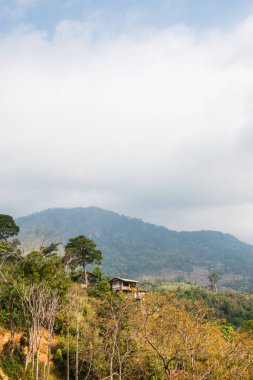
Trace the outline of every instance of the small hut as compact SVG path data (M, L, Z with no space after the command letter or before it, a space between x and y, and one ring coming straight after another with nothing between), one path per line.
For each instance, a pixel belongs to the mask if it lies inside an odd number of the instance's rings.
M128 295L132 295L134 299L138 300L142 299L145 295L146 292L142 290L138 289L138 285L136 285L140 282L136 280L127 279L118 277L114 277L114 278L110 280L111 291L115 291L116 292L121 291Z
M139 282L135 280L126 279L118 277L114 277L114 278L110 280L111 290L114 291L122 291L126 293L131 292L132 290L137 288L137 284Z
M81 287L86 288L88 286L95 285L98 281L99 280L97 276L90 272L86 272L87 283L86 285L85 279L85 275L83 272L81 275L78 280L78 281L81 285Z

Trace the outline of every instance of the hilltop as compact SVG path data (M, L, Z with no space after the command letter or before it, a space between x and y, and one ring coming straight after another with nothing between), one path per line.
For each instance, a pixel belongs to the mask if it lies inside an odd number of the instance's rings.
M61 208L49 209L16 219L16 223L21 227L21 237L33 234L52 232L57 240L65 244L69 238L83 234L94 240L103 253L103 271L112 275L121 275L134 276L147 279L160 278L189 281L203 284L207 284L208 272L217 271L222 275L224 285L243 290L250 290L253 286L252 278L253 270L253 246L242 242L232 235L214 231L179 232L144 222L140 219L132 218L95 207L81 208Z

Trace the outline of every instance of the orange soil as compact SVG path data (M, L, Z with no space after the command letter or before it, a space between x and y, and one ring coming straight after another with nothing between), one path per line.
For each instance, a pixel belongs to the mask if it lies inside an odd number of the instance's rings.
M40 355L40 362L46 362L47 356L46 357L47 343L47 331L44 329L42 329L41 332ZM3 347L10 339L11 335L9 331L1 329L0 332L0 351L2 351ZM20 344L20 339L23 333L19 332L14 334L14 341L17 346L21 345ZM56 342L56 338L53 337L52 340L52 344L55 344Z

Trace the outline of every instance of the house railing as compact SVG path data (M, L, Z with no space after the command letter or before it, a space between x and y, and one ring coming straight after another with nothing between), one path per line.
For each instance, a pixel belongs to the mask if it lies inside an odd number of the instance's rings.
M112 290L119 291L136 291L136 289L130 286L122 285L112 285Z

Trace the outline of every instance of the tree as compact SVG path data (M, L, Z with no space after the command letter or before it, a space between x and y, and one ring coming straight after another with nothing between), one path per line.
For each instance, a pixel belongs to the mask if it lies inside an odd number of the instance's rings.
M0 257L1 261L0 266L0 272L1 280L7 283L5 276L3 275L2 268L6 262L8 264L16 262L20 259L21 255L21 251L17 248L20 244L19 239L13 239L9 242L8 239L15 236L19 233L19 227L15 223L12 217L8 215L0 214Z
M58 290L53 289L46 285L34 283L29 284L21 284L19 293L22 300L25 312L28 312L29 316L27 320L29 327L29 343L26 355L25 366L26 371L31 360L32 362L32 368L35 372L35 379L38 380L39 376L39 365L40 347L43 327L47 330L47 343L46 362L44 368L44 375L43 380L49 379L51 345L54 323L60 295Z
M87 284L86 266L89 264L101 264L102 258L102 253L96 248L96 244L93 241L82 235L74 238L69 239L69 241L65 247L65 252L64 261L65 265L70 266L73 270L80 266L83 268L86 286Z
M0 214L0 240L4 241L6 242L9 237L17 236L20 230L20 229L16 224L11 216L2 214Z
M69 282L63 267L61 257L46 255L42 252L33 251L25 256L15 269L14 275L19 281L16 285L17 291L22 301L25 319L29 337L28 348L26 353L25 370L27 371L29 363L32 362L32 369L35 375L35 379L37 380L39 375L39 366L40 346L42 334L42 328L46 329L47 335L46 360L44 366L44 371L43 380L48 380L50 369L50 359L51 353L52 337L56 314L60 300L65 294L68 288Z
M15 269L14 275L25 283L29 285L31 283L36 283L42 285L48 286L53 289L57 289L61 294L65 294L69 285L69 279L67 279L66 274L62 265L62 259L57 256L45 256L42 252L34 251L23 257L22 262L21 260Z
M103 359L100 352L99 348L102 344L96 321L96 310L97 300L93 300L88 296L86 291L76 284L72 284L65 299L58 317L57 325L61 332L61 338L55 348L54 363L59 372L60 378L68 380L79 379L85 380L90 379L102 379L102 376L97 376L100 370Z
M100 336L104 342L101 347L102 355L106 360L108 364L108 379L112 380L116 378L119 380L123 380L123 378L127 378L127 369L134 353L136 344L135 340L136 334L134 330L135 322L135 316L138 309L138 306L134 300L130 297L123 295L125 294L109 293L100 304L98 312L98 319L100 326Z
M60 237L53 231L47 228L39 228L35 229L23 228L21 234L20 238L21 242L21 249L24 254L28 252L35 251L41 251L46 255L51 254L49 255L55 254L59 247L60 243Z
M213 321L212 311L207 308L200 302L192 302L184 300L177 301L171 294L163 295L154 294L147 295L140 305L139 313L134 314L139 326L139 336L142 340L144 346L139 351L141 356L143 352L145 359L150 361L151 367L162 370L164 374L160 372L157 378L162 379L166 378L167 380L176 379L198 380L217 379L229 380L234 379L251 379L252 367L251 354L252 356L252 340L248 338L247 334L243 335L232 331L229 335L224 333L223 327L219 326L219 321Z
M50 243L49 245L45 246L41 246L41 251L44 255L44 256L48 257L55 256L57 255L58 245L59 247L60 243Z
M210 282L210 289L216 293L217 293L217 285L218 281L222 278L221 277L218 273L215 272L211 273L208 277L208 278Z
M19 261L21 257L21 253L18 247L19 243L18 239L11 239L11 241L7 240L15 236L19 233L19 227L15 223L12 217L8 215L0 214L0 282L2 282L4 286L2 287L7 287L8 299L9 318L11 337L11 344L13 348L15 328L14 327L14 310L15 292L13 288L13 273L15 266Z

